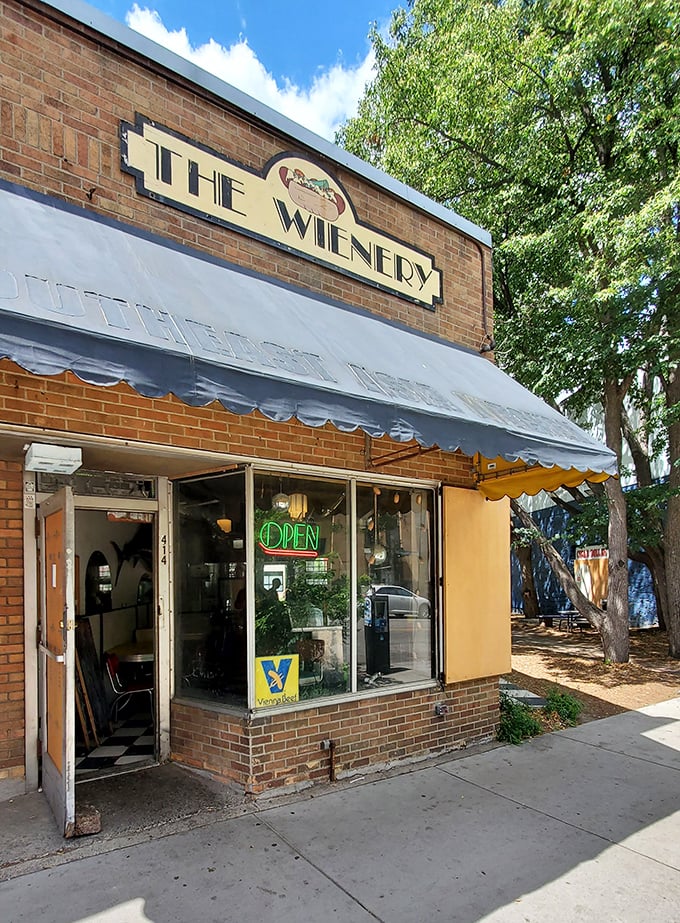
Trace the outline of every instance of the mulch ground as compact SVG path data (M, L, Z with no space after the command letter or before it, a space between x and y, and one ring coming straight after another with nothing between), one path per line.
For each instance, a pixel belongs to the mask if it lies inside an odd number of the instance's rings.
M522 618L512 618L512 671L507 677L521 687L543 697L552 686L578 698L584 705L580 723L651 705L680 695L680 661L669 658L666 635L658 629L632 629L630 640L630 661L626 664L605 664L598 634L594 630L568 631L556 627L548 628Z

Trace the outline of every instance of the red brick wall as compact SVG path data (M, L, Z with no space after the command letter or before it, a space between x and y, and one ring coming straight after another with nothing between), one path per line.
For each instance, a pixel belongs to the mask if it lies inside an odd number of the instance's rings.
M282 135L225 106L218 98L34 0L0 0L0 58L4 77L0 83L0 177L253 269L476 349L482 343L481 260L478 246L456 231ZM433 313L345 276L135 194L134 179L120 170L119 124L133 119L137 111L258 171L274 154L293 149L317 158L346 188L361 220L431 253L443 273L444 303ZM330 705L295 715L253 719L250 723L212 711L173 706L173 749L178 756L259 790L264 785L279 786L327 777L327 756L318 749L321 738L336 738L338 773L352 773L367 765L444 749L489 736L497 716L497 686L492 680L446 691L454 706L450 714L434 719L434 705L445 693L399 693L393 697L372 698L341 707ZM297 423L273 424L256 413L241 418L227 413L218 405L191 409L171 396L156 401L142 398L124 384L105 389L85 385L69 373L50 378L31 376L8 361L0 361L0 420L9 424L244 455L358 470L366 469L366 446L363 434L339 434L330 426L312 430ZM0 512L0 779L23 775L23 657L20 469L0 462L0 481L6 501ZM471 485L471 459L432 451L377 470L382 473L439 480L457 486ZM373 442L374 457L398 448L387 439ZM486 291L491 292L491 257L486 250Z
M0 177L64 199L255 270L347 302L477 349L483 338L481 311L481 260L478 246L456 231L323 158L316 158L344 184L361 220L431 253L443 274L444 304L431 312L342 275L136 194L133 177L120 171L119 121L132 121L137 111L258 171L274 154L293 149L315 157L314 151L229 109L215 97L145 59L125 50L35 1L0 0L0 59L3 63L3 78L0 84ZM486 251L487 292L491 292L491 263Z
M396 762L441 753L491 739L498 728L498 678L488 678L450 686L446 690L406 691L387 696L371 696L340 704L331 703L305 710L241 720L234 716L182 703L174 703L172 709L171 749L174 758L213 773L239 785L249 794L258 794L265 790L296 788L329 780L330 751L321 749L321 741L328 739L335 741L335 770L338 779ZM446 703L450 710L442 716L435 716L435 703Z
M265 785L295 784L327 776L326 761L317 744L325 737L338 738L337 765L350 773L374 761L383 762L458 745L462 739L475 740L491 735L498 708L497 684L493 688L489 701L467 705L471 692L465 687L453 689L453 714L434 720L434 702L444 697L435 693L399 693L343 706L341 722L337 706L331 705L296 715L255 719L249 724L227 714L173 705L172 746L176 757L259 791ZM331 425L316 430L297 423L274 424L257 414L240 417L229 413L216 403L206 408L190 408L171 396L158 401L141 397L125 384L106 389L84 384L69 372L49 379L33 376L4 359L0 363L0 419L21 426L60 428L71 434L87 434L212 451L251 454L264 458L358 470L365 469L365 440L362 434L339 434ZM0 561L0 588L7 593L7 619L0 615L0 690L7 688L7 697L0 691L0 729L5 729L10 746L0 757L0 772L23 775L23 656L21 470L17 464L1 466L5 497L1 535L8 568ZM431 479L466 487L470 482L470 458L436 450L380 469L381 473ZM394 450L395 444L386 439L373 441L373 456ZM148 474L157 473L158 455L149 456ZM374 730L380 729L380 743L372 739L370 715L375 715ZM294 745L289 742L295 724ZM301 730L311 721L310 731Z
M24 770L24 640L23 608L23 533L22 510L22 470L20 465L0 462L0 781L23 778Z
M69 434L85 434L208 451L258 456L262 458L357 470L366 469L365 440L363 433L341 434L330 424L317 429L304 426L294 420L280 424L269 421L256 412L246 416L232 415L216 402L205 408L191 408L172 396L161 399L143 398L125 384L107 388L84 384L71 373L45 378L31 375L7 360L0 360L0 419L14 425L62 429ZM456 486L471 486L471 459L461 454L444 453L437 450L416 454L412 459L378 468L383 474L438 480ZM401 447L388 439L372 440L373 458ZM158 456L149 458L149 474L157 473Z
M171 712L171 757L193 767L208 770L235 784L244 788L250 775L250 744L247 717L203 708L198 704L194 707L173 702Z

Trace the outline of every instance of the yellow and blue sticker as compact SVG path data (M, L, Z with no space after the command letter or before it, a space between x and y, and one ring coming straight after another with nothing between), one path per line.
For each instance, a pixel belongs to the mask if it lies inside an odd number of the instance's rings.
M263 707L294 703L299 700L299 654L274 657L258 657L255 661L255 707Z

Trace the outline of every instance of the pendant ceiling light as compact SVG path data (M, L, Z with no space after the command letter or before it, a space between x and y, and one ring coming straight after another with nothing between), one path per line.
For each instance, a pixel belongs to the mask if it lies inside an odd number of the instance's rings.
M288 510L290 517L294 520L300 520L306 518L308 511L308 499L306 495L301 493L290 494Z
M290 501L290 497L281 491L273 496L272 501L272 510L285 511L289 509Z

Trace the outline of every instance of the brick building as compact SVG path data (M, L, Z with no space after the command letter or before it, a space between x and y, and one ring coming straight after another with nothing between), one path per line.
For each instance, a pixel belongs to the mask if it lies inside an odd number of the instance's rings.
M489 234L81 3L0 0L0 486L0 797L43 786L67 835L72 832L78 779L171 759L207 770L249 793L294 788L488 740L498 719L498 676L509 668L509 494L609 476L616 469L612 455L493 366Z

